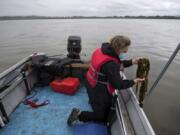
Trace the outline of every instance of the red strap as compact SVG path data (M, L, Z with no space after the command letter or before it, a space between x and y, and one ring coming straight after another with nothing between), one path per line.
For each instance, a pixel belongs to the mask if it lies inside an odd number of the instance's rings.
M28 100L27 103L27 105L30 105L31 107L36 109L42 106L48 105L49 104L49 100L45 100L45 101L39 104L36 104L35 102Z
M23 101L24 105L28 105L31 106L31 107L36 109L42 106L48 105L50 102L49 100L45 100L45 101L39 104L36 104L37 101L38 103L38 99L36 98L34 98L36 96L37 92L35 92L32 96L28 98ZM34 99L32 99L33 97ZM33 100L30 100L31 99Z
M24 101L26 102L26 105L30 105L31 107L36 109L42 106L48 105L49 104L49 100L45 100L45 101L39 104L35 104L37 103L29 100Z

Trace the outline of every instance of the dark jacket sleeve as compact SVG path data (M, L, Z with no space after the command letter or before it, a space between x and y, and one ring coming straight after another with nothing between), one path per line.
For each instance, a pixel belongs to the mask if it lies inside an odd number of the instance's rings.
M110 82L115 89L120 89L118 90L122 89L126 89L132 87L134 85L134 81L132 80L122 80L122 79L119 72L119 66L114 62L112 61L107 63L103 66L107 76L108 81Z
M132 66L132 59L130 60L124 60L122 61L124 68L126 68Z

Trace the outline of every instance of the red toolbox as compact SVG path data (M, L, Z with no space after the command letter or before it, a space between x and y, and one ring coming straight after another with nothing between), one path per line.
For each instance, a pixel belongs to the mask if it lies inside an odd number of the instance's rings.
M78 78L69 77L61 80L55 80L50 83L50 85L55 92L58 92L71 95L74 95L77 91L80 84L80 82Z

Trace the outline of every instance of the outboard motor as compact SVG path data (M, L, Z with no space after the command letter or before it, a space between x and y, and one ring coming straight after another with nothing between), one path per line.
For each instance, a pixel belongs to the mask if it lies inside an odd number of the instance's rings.
M69 36L68 39L68 44L67 49L68 53L67 57L74 59L80 59L80 53L82 48L81 47L81 38L78 36Z

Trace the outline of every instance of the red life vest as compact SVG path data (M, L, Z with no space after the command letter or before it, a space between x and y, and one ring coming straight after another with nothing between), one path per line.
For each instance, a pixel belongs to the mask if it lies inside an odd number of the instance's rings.
M120 65L121 61L117 58L112 57L108 55L102 53L101 48L97 48L99 49L96 49L92 55L91 62L90 66L86 75L86 77L89 83L92 88L96 86L97 83L101 83L102 84L107 85L108 91L112 94L115 90L112 86L108 81L102 81L98 80L98 77L101 76L105 76L105 74L101 73L100 72L101 66L106 63L110 61L114 61L115 62L119 65Z

